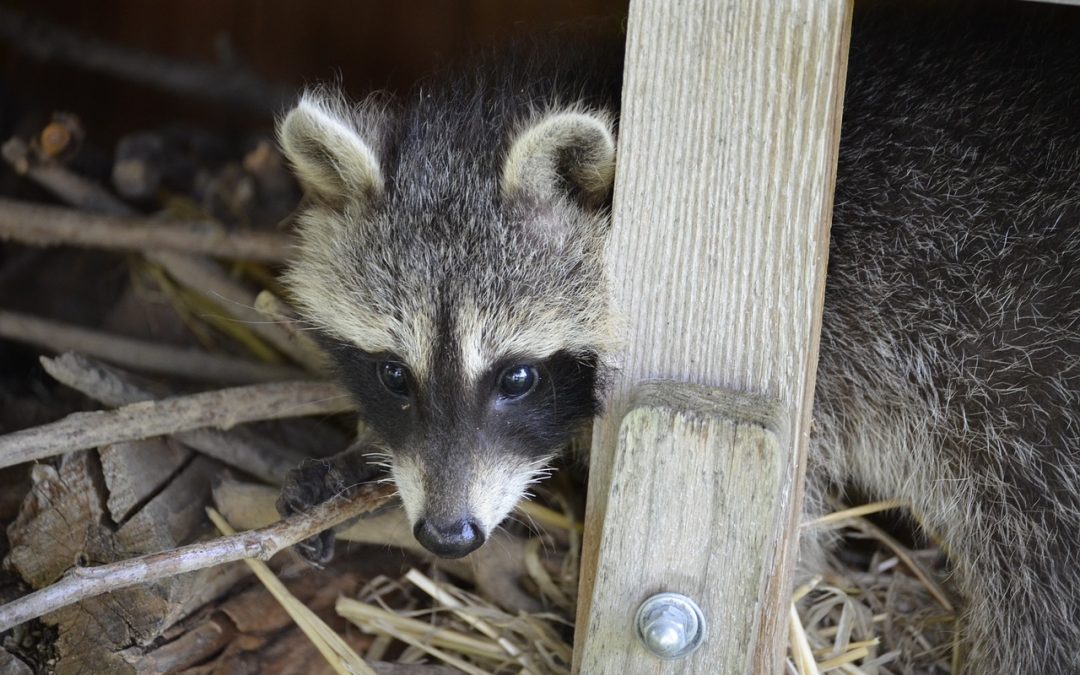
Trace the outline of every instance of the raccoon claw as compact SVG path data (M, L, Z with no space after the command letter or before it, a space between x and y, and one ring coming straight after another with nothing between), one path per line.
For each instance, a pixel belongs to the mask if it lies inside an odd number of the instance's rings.
M285 517L308 511L313 507L338 496L347 496L355 485L345 481L344 477L331 461L308 459L286 475L276 506L280 516ZM327 530L303 541L295 546L296 551L308 562L317 566L328 562L333 558L335 537L332 530Z
M313 566L320 567L333 559L336 537L332 530L326 530L295 545L294 548L301 558Z

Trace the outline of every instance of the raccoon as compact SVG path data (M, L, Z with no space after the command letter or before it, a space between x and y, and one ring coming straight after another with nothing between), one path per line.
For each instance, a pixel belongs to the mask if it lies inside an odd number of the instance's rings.
M1080 45L1057 21L1026 23L961 15L942 29L913 10L882 17L869 13L855 25L845 106L808 473L808 513L820 511L820 495L853 487L876 497L904 499L949 553L965 603L970 673L1080 673L1080 238ZM427 82L399 109L377 97L353 107L332 91L309 91L279 125L280 142L310 198L298 219L299 251L285 280L357 402L372 439L362 449L302 467L289 478L278 506L285 513L302 510L370 476L372 464L386 463L419 543L438 556L461 557L481 546L572 436L600 412L605 379L618 337L605 274L608 207L614 175L617 68L568 63L541 51L536 57L502 58L466 75ZM303 545L308 559L323 560L333 553L333 535L325 534Z
M550 461L599 410L602 355L608 351L613 335L604 272L615 149L613 101L618 85L616 59L605 69L595 53L585 63L557 57L493 60L490 68L425 83L407 108L393 113L378 99L353 107L329 91L309 91L279 125L280 143L312 201L299 218L300 250L285 280L361 408L364 421L379 441L418 542L438 556L461 557L478 548L521 499L529 485L545 475ZM327 493L356 480L365 463L361 457L334 461ZM330 535L324 535L310 555L321 558L332 552ZM285 495L302 507L313 495ZM319 483L317 463L301 470ZM294 480L309 490L312 480Z

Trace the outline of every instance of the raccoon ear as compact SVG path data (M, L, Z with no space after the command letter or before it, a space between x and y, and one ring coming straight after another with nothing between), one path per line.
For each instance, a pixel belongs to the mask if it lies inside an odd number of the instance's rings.
M384 184L379 158L364 136L377 136L374 129L365 129L361 113L350 108L340 96L323 92L305 92L297 105L278 124L279 141L299 180L306 190L322 201L333 204L339 204L353 200L370 201L381 195Z
M512 142L502 170L501 185L504 195L525 194L542 201L568 196L579 201L587 208L598 208L605 203L610 194L614 179L616 149L611 119L607 114L581 111L565 111L550 114L540 119L518 133Z

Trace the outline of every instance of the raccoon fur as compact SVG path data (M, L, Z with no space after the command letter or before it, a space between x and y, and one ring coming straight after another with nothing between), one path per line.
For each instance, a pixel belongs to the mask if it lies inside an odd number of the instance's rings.
M945 21L915 11L860 17L854 29L844 116L807 480L808 512L820 510L820 495L853 487L874 497L904 499L950 555L964 600L969 673L1080 673L1080 120L1080 43L1061 24L1080 25L1075 14L1060 11L1044 22L1027 8L998 21L963 15ZM280 124L280 143L311 198L297 222L301 246L286 281L356 400L375 440L362 451L300 468L282 491L282 512L304 509L366 477L372 462L386 462L418 540L438 556L462 556L482 545L570 437L600 411L605 368L617 339L605 276L607 209L614 176L616 70L543 56L531 59L505 58L469 74L425 83L400 109L378 98L354 107L327 91L308 92ZM332 553L332 534L305 544L309 559Z

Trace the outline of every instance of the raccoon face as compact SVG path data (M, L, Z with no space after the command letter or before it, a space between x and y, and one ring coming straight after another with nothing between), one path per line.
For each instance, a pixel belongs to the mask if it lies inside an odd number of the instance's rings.
M300 253L285 277L307 320L312 324L360 408L362 418L384 443L394 480L418 541L437 556L460 557L479 547L546 470L551 459L598 411L600 371L612 334L604 268L608 217L605 207L614 177L614 140L608 116L571 107L505 123L506 138L486 139L454 134L458 121L439 132L394 120L371 106L351 109L334 96L308 94L279 125L281 143L311 201L299 218Z

